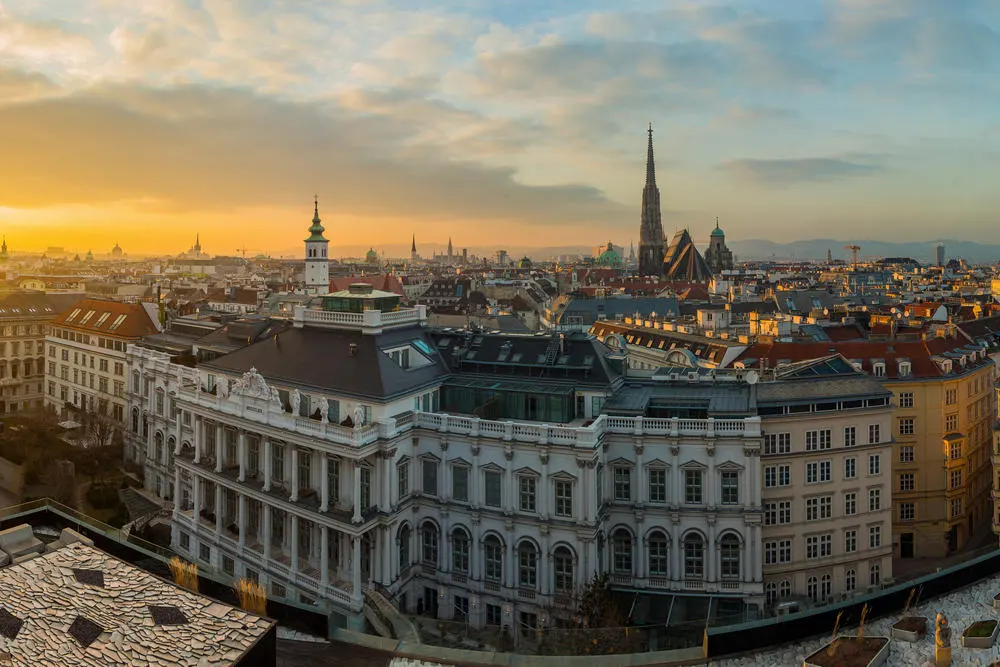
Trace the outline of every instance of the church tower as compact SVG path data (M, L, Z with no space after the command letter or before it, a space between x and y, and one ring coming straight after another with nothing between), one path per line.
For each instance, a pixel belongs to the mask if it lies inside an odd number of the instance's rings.
M663 273L664 251L664 237L661 219L660 194L655 182L655 170L651 123L648 130L648 143L645 187L642 196L642 204L638 266L639 274L645 276L649 275L659 276Z
M705 253L704 258L710 269L713 275L719 275L724 271L733 269L734 262L733 253L727 246L725 240L725 233L719 226L719 220L717 216L715 229L711 232L709 246Z
M314 200L314 216L312 220L312 224L309 228L310 235L305 241L306 252L304 277L305 287L308 292L318 294L329 294L329 286L328 241L323 235L325 229L321 224L321 220L318 213L318 195Z

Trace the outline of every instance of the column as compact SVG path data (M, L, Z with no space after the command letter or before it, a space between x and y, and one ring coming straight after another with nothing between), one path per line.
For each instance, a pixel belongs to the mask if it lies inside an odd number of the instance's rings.
M299 525L299 517L295 514L290 514L290 534L291 542L290 546L291 558L291 571L293 574L298 571L299 563L299 555L298 551L299 543L298 535Z
M329 464L328 455L324 452L320 452L320 472L321 476L320 483L320 491L321 499L319 512L327 512L329 507L329 477L328 468Z
M298 457L298 448L291 444L289 446L291 450L291 492L289 498L290 502L298 502L299 484Z
M513 452L508 449L505 453L505 482L504 486L506 490L504 506L504 512L507 514L513 514L515 505L514 498L516 490L516 482L513 472Z
M175 466L174 469L174 491L173 495L174 511L175 516L182 509L181 505L182 501L181 474L180 468Z
M215 506L216 528L216 534L221 533L223 529L224 512L223 499L223 487L217 483L215 485Z
M708 526L708 544L706 545L705 580L709 582L714 582L718 580L716 568L717 558L716 525L714 520L710 520Z
M516 567L514 557L513 535L509 533L505 541L506 553L506 571L505 582L506 586L512 588L516 587Z
M354 461L354 467L353 510L352 523L362 523L361 506L361 472L360 461Z
M471 447L472 457L472 469L470 470L469 491L470 504L474 507L479 507L482 503L482 498L480 490L481 474L479 467L479 457L480 447L477 443Z
M321 549L320 558L320 582L321 588L325 589L329 584L329 528L325 525L321 525L320 544Z
M195 450L194 457L194 463L199 463L200 461L204 444L205 429L204 421L202 417L196 414L195 419L195 429L194 446Z
M263 490L266 492L270 491L271 487L272 464L271 447L270 439L266 437L262 437L261 441L262 447L263 464L264 472L264 479Z
M707 507L712 507L716 505L716 485L720 478L719 473L713 463L703 474L703 482L705 494L705 503Z
M246 480L247 464L247 446L246 435L244 430L238 431L237 450L237 454L239 462L239 470L238 481L242 483Z
M683 543L678 530L675 530L671 536L671 541L668 546L668 552L670 560L669 567L669 578L674 581L683 581L684 575L682 564Z
M589 522L590 508L591 501L590 498L590 478L586 461L577 460L579 471L580 469L580 488L579 493L574 494L578 497L578 506L576 514L580 521L585 523Z
M195 475L192 475L192 487L194 510L194 526L197 533L200 529L200 517L202 509L201 479Z
M271 507L265 503L261 503L263 530L263 555L265 560L270 559L271 557L271 537L272 533L271 526Z
M175 442L174 455L176 456L180 454L182 445L182 413L178 410L174 417L176 422L175 425Z
M541 463L541 477L539 481L539 486L537 490L537 510L540 517L544 519L549 517L549 513L548 508L550 495L555 492L549 485L548 468L549 456L548 452L543 452L540 457Z
M221 423L217 423L215 431L215 456L216 460L215 469L216 472L221 472L223 467L223 445L224 431Z
M238 513L237 522L239 534L238 538L240 547L241 549L246 547L247 516L246 506L247 499L244 494L238 494Z
M352 547L353 551L352 558L352 575L353 597L357 602L362 598L361 588L361 540L360 536L352 536Z
M636 473L636 495L633 502L644 503L647 499L647 494L645 488L645 483L646 477L643 465L643 458L644 448L642 444L636 444L634 448L636 457L636 463L635 467Z

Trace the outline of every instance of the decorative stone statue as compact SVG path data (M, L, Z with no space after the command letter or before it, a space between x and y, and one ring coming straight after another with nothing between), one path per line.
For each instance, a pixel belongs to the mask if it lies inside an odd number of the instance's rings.
M323 398L319 400L320 421L324 424L329 423L329 399Z
M291 412L294 416L299 414L301 399L300 393L297 389L293 389L290 394L290 402Z
M279 391L272 389L270 391L270 400L272 408L280 412L284 410Z
M359 428L364 425L364 416L365 412L363 406L359 405L354 408L353 415L354 428Z
M217 391L219 397L224 399L229 397L230 393L230 380L226 377L221 377L217 385L218 388Z

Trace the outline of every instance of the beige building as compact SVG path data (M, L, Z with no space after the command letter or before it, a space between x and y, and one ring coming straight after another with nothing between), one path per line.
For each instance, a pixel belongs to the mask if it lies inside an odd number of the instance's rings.
M835 350L893 393L894 410L892 428L893 449L892 472L893 542L896 558L940 558L964 549L971 539L988 531L989 519L993 514L990 492L993 474L991 429L996 417L996 404L991 391L995 376L995 365L985 349L951 324L907 339L821 343L758 343L745 352L739 362L755 369L761 362L773 367L784 361L810 359Z
M46 324L56 316L60 308L60 300L38 291L15 291L3 295L0 299L0 415L42 407L44 371L44 344Z
M782 365L775 372L774 380L758 385L757 406L762 419L763 576L767 603L772 606L782 600L797 600L815 604L824 604L875 588L892 579L892 522L891 499L893 474L891 394L878 382L857 372L839 354L826 357Z
M130 304L98 299L83 299L52 321L46 338L45 405L65 416L86 412L110 416L117 425L124 425L125 415L126 349L128 345L158 331L155 305L140 303Z

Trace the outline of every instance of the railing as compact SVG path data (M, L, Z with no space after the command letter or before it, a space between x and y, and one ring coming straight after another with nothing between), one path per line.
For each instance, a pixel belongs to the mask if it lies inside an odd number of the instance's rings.
M294 321L297 326L308 324L357 329L377 329L389 326L420 323L426 320L426 306L420 306L413 308L384 312L377 310L366 310L360 313L329 311L307 308L303 306L295 306Z

